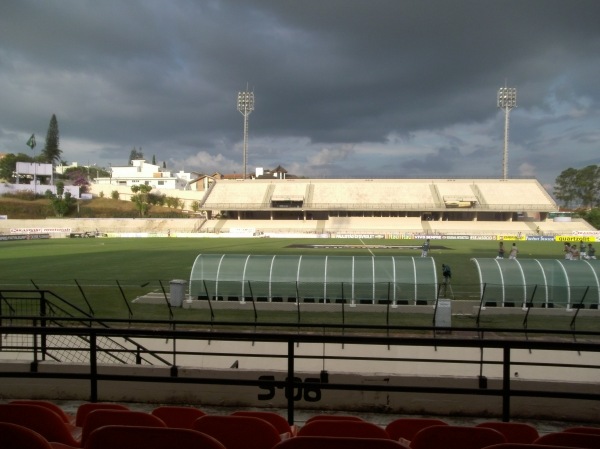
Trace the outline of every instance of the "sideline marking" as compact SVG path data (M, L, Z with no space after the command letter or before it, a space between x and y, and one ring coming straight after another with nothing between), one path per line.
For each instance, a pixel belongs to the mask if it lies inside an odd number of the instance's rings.
M363 246L365 246L368 251L370 252L371 256L374 256L374 254L369 246L368 246L364 243L363 239L359 239L359 240Z

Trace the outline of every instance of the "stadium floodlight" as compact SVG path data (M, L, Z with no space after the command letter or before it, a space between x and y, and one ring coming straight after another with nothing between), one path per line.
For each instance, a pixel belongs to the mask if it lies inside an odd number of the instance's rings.
M239 112L243 115L244 119L243 154L243 179L246 179L247 173L247 159L248 137L248 118L250 114L254 109L254 93L249 91L247 87L246 91L238 92L237 108Z
M498 90L498 107L505 111L505 129L504 142L503 165L503 179L507 179L508 152L509 120L509 114L511 109L516 107L516 88L503 87Z

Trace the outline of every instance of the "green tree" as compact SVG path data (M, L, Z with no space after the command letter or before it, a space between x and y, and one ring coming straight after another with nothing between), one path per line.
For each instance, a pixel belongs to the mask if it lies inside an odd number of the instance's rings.
M600 230L600 208L594 208L590 210L580 213L581 217L584 219L598 230L599 228Z
M148 185L143 184L141 185L136 185L131 187L131 189L134 194L131 198L131 201L133 201L141 217L145 216L148 212L150 208L149 195L152 187Z
M41 153L41 158L43 162L48 163L55 164L60 162L62 152L59 147L60 141L58 124L57 119L55 114L53 114L50 121L46 137L46 141L45 146Z
M600 205L600 166L596 165L590 165L581 169L569 168L563 171L555 180L554 193L555 197L564 204L565 207L578 207L591 208Z
M0 179L12 183L16 183L16 166L17 162L34 162L34 158L26 154L22 153L15 154L9 153L0 159ZM21 176L19 182L23 181L27 178L25 176Z
M155 165L156 165L156 159L155 155L153 155L152 160L152 164Z
M81 193L87 193L90 185L89 178L89 168L85 167L73 167L65 170L64 177L70 180L72 185L79 186Z
M132 165L132 161L135 160L144 159L144 155L143 154L142 149L140 146L139 150L134 147L131 151L130 153L129 160L129 165Z
M64 188L65 186L64 182L60 181L58 181L57 183L56 181L56 186L57 196L62 196L64 192Z
M576 177L576 184L577 194L581 202L581 205L586 208L591 208L594 206L599 204L600 194L600 166L590 165L578 170Z
M63 217L73 210L74 210L76 202L69 192L66 192L62 195L55 195L51 198L51 202L54 212L57 217Z
M568 168L562 172L555 180L554 193L556 199L560 201L568 208L577 200L577 193L576 182L578 170L574 168Z

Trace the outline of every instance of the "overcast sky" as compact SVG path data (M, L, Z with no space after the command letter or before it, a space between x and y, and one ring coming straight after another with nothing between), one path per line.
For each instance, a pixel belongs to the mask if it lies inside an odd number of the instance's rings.
M600 0L307 0L5 0L0 6L0 153L34 153L25 145L32 132L37 138L36 154L43 148L51 115L57 114L64 160L81 164L125 165L133 147L173 170L233 173L243 172L243 117L237 110L237 93L248 85L255 95L255 109L249 117L248 173L256 167L273 168L280 164L293 174L314 178L502 177L504 138L504 112L497 108L497 91L504 85L517 88L517 108L510 113L508 177L535 177L549 187L565 168L600 164Z

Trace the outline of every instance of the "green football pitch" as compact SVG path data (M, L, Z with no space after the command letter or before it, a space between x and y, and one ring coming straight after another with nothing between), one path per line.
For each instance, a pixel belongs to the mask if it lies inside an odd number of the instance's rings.
M168 292L170 279L189 279L194 260L199 254L330 255L380 256L385 255L420 257L422 240L378 239L340 239L215 238L86 238L82 239L56 239L0 242L0 288L4 290L37 288L49 290L85 311L104 318L169 319L173 313L175 318L190 320L213 320L208 310L170 309L164 305L137 304L132 300L149 292ZM430 256L441 270L441 263L451 265L453 273L453 287L457 298L478 300L479 280L472 258L494 258L497 254L497 241L438 240L431 242ZM396 313L391 315L366 313L354 314L346 313L344 319L347 324L431 325L431 317ZM520 241L518 258L562 258L562 244L557 242ZM248 307L237 311L217 311L217 319L251 322L258 320L253 309ZM303 313L301 321L320 323L326 322L339 323L340 313L320 313ZM258 321L297 322L298 313L261 312ZM522 318L495 318L493 326L521 326ZM473 317L455 319L453 325L473 325ZM568 328L569 320L563 316L555 327ZM553 318L538 319L537 327L547 326ZM536 319L531 319L529 326L536 326Z
M92 238L88 239L58 239L0 242L0 281L2 285L27 282L31 280L57 282L74 279L103 281L120 280L133 282L178 279L188 279L195 257L200 254L331 255L381 256L387 255L420 257L422 241L389 239L384 240L334 239L216 238ZM492 258L496 256L497 245L496 241L438 240L432 242L429 255L435 259L437 265L448 264L452 267L454 286L478 284L477 274L471 258ZM557 242L519 241L519 258L562 258L562 244Z

